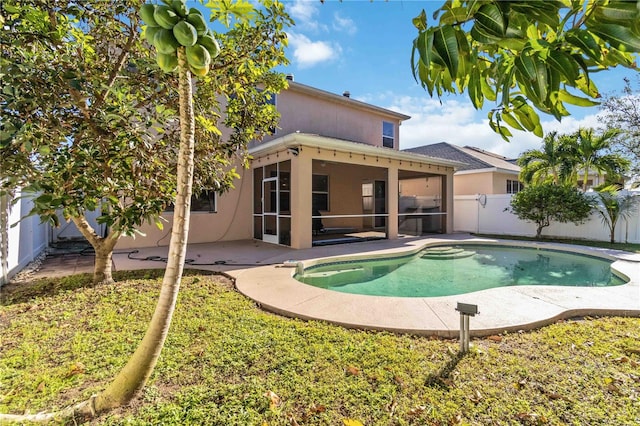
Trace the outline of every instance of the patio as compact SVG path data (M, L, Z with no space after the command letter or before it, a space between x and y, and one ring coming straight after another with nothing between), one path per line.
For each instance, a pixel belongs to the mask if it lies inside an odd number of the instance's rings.
M480 314L471 320L471 335L478 336L535 328L568 317L591 315L615 315L640 316L640 255L610 250L544 243L526 243L541 247L554 247L582 253L597 253L618 257L615 268L632 279L622 286L598 288L581 287L524 286L496 288L463 295L426 298L379 297L348 294L325 290L300 283L292 278L295 268L287 267L282 262L294 260L312 264L315 259L338 256L355 257L416 252L426 245L466 241L480 242L497 241L475 238L465 234L454 234L429 238L421 237L405 237L397 239L322 246L298 250L253 240L189 245L187 255L188 267L225 273L234 278L239 291L255 301L264 309L286 316L325 321L353 328L387 330L395 332L452 337L458 337L461 316L455 310L457 302L478 304ZM144 248L136 252L116 251L113 258L115 270L163 268L162 258L167 255L167 247ZM92 271L93 257L76 255L47 258L37 276L68 274L68 266L73 265L73 273Z

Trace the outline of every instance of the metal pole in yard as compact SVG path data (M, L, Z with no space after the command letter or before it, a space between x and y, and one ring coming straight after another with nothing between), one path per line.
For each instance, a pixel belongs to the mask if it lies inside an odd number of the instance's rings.
M460 312L460 352L464 354L469 351L470 333L469 318L479 313L477 305L457 302L456 311Z

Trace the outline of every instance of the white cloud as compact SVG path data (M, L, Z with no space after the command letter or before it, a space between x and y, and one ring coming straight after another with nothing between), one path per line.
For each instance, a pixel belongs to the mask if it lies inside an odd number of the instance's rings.
M339 45L325 41L313 41L304 35L290 32L292 33L288 33L289 44L293 51L293 59L300 68L306 68L311 67L320 63L332 61L340 57L341 49Z
M326 25L321 25L319 21L315 20L315 17L319 12L318 8L321 2L312 0L297 0L286 4L287 11L294 20L298 29L305 30L316 31L321 28L326 29Z
M334 15L333 23L332 25L333 29L340 32L344 32L350 35L354 35L357 31L357 27L354 21L347 17L342 17L337 11Z
M307 21L311 20L314 15L318 13L318 6L319 2L312 1L306 0L295 0L289 5L287 7L289 14L295 19L303 21Z
M485 112L477 112L470 103L456 100L443 100L442 104L437 99L403 96L387 101L386 108L409 115L411 119L404 122L400 128L400 148L404 149L441 142L446 142L461 146L474 146L510 158L516 158L525 150L540 147L542 142L540 138L531 133L514 130L511 142L506 142L489 127ZM581 127L598 127L599 123L596 114L579 119L572 117L566 117L560 122L548 117L541 117L544 134L556 130L561 133L570 133Z

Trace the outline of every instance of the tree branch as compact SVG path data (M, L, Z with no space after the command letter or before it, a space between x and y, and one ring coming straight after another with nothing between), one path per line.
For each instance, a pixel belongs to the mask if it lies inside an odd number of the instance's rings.
M126 44L123 46L115 66L112 70L106 83L105 88L98 96L93 106L94 110L99 109L103 104L110 89L113 85L118 75L122 69L132 47L138 36L136 29L136 24L137 20L134 20L129 28L130 32Z
M84 216L78 217L73 216L71 219L85 238L90 242L93 247L97 247L100 243L102 239L95 231L88 222Z

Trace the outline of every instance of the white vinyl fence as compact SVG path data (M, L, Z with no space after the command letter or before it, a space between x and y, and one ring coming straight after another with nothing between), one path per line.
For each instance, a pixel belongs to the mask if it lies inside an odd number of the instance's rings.
M41 223L39 217L33 216L20 220L24 216L32 209L32 201L28 198L19 199L15 204L11 205L8 196L0 196L0 286L6 283L14 274L18 272L47 248L49 242L50 226ZM6 229L6 234L1 230Z
M515 215L506 210L510 206L511 194L488 195L480 194L469 196L454 196L454 231L488 234L526 236L533 237L536 232L536 225L531 222L522 221ZM593 212L588 220L581 225L554 223L543 229L542 235L563 238L583 239L609 241L609 231L607 227L602 221L599 213ZM615 242L640 243L640 202L636 207L634 212L628 220L620 219L616 227Z

